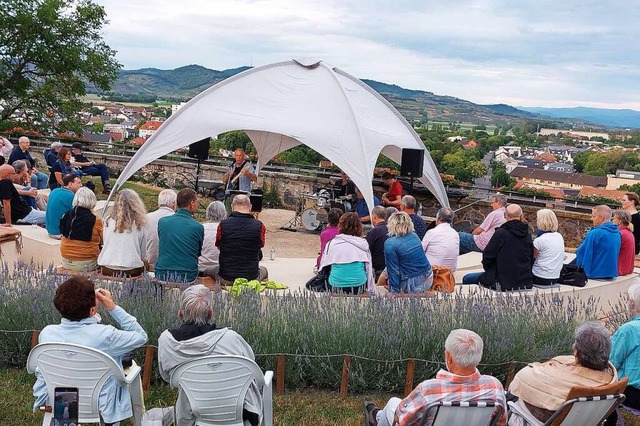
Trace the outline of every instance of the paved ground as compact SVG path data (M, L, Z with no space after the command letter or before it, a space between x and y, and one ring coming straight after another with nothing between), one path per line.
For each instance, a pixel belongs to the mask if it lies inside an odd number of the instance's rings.
M302 228L295 232L279 229L293 218L295 213L289 210L275 209L264 209L257 218L262 221L267 229L266 242L264 253L265 258L268 258L271 248L275 248L276 252L276 258L316 258L318 254L320 242L319 233L310 233Z

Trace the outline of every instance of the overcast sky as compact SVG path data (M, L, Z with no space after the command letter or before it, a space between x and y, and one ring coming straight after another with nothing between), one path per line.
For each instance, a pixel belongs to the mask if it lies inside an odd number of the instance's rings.
M118 52L117 57L126 70L150 67L170 69L194 63L219 70L249 65L258 66L299 57L318 58L355 76L461 98L478 103L506 103L512 105L558 107L585 106L640 109L640 5L634 0L359 0L208 0L157 0L150 2L131 0L97 0L106 10L110 23L105 28L105 40Z

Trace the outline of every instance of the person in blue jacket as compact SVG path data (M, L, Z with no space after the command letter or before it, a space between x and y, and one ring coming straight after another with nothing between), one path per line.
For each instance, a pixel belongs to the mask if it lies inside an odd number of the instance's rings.
M621 235L619 230L616 225L611 222L612 212L609 206L604 205L600 205L593 208L591 217L594 227L588 232L583 241L577 249L575 263L583 268L586 275L589 279L599 279L616 278L618 275L617 263L621 245Z

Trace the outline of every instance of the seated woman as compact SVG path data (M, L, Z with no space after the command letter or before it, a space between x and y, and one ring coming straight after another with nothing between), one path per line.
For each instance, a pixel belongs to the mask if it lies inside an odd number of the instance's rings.
M631 215L627 212L623 210L617 210L613 213L612 222L619 227L621 235L621 245L618 260L618 274L619 276L631 274L633 272L635 265L635 239L633 234L634 226L631 222Z
M433 275L431 266L422 247L421 241L414 231L413 223L409 215L403 212L396 212L388 219L387 224L389 236L384 245L386 272L390 293L414 293L425 292L429 290L433 281Z
M564 240L561 234L557 232L558 228L558 221L554 212L549 209L542 209L537 211L537 227L539 232L537 237L533 242L534 248L533 255L535 259L532 269L533 279L533 284L538 285L553 285L558 282L564 261L565 253Z
M117 364L122 364L123 356L146 343L147 335L136 319L115 303L110 292L104 289L95 289L94 283L83 277L73 277L63 283L57 288L53 302L62 317L61 324L47 325L39 335L39 343L69 343L87 346L104 352L113 357ZM98 399L99 414L106 424L113 424L133 416L128 386L120 386L112 376L105 382ZM36 370L36 382L32 389L35 397L34 412L38 411L39 407L47 405L51 406L54 402L49 400L45 379L40 372ZM97 314L100 306L103 306L103 315L108 313L119 328L109 325L100 324Z
M320 248L319 255L317 259L316 266L319 270L319 268L324 250L328 242L332 240L335 236L339 234L339 230L338 225L340 218L343 214L342 210L338 208L331 208L328 213L328 220L329 226L321 232L320 237Z
M72 205L72 210L64 214L60 221L61 239L60 249L62 258L62 264L65 269L88 272L96 269L97 261L103 241L103 223L101 218L94 215L92 211L97 202L95 194L88 187L82 187L75 193Z
M83 172L75 168L71 163L71 151L67 148L62 147L58 153L58 158L56 162L53 166L49 180L49 186L51 190L63 186L62 177L67 174L74 174L82 178Z
M363 226L357 214L352 212L342 215L338 224L339 233L325 247L320 265L320 269L330 265L331 269L328 282L331 289L353 294L359 294L366 290L372 291L374 287L374 281L371 256L367 242L363 237Z
M103 275L114 276L121 275L129 277L139 276L145 271L146 248L147 241L146 228L147 222L146 215L147 211L142 201L136 192L130 189L123 189L119 194L113 207L113 211L108 217L104 226L103 235L104 245L98 257L98 264Z
M30 186L31 175L25 160L17 160L11 165L14 167L15 173L11 178L12 181L21 198L31 207L38 210L45 211L46 209L48 199L48 195L45 194Z
M203 223L204 229L204 239L200 256L198 259L198 267L200 275L210 275L205 271L209 268L213 268L219 264L219 249L215 244L217 231L219 223L227 217L227 213L224 204L220 201L214 201L207 206L206 213L206 222Z

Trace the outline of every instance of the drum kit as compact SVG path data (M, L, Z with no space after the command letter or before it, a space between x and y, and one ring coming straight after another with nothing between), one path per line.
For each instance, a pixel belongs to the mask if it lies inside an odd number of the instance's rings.
M299 219L301 226L308 231L321 231L328 222L328 211L332 208L339 208L344 212L348 212L352 210L353 206L351 197L335 197L333 189L321 189L314 193L301 194L297 203L296 216L282 229L290 229L296 226Z

